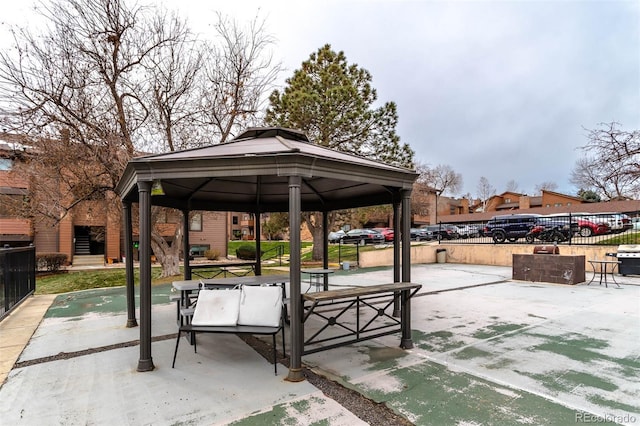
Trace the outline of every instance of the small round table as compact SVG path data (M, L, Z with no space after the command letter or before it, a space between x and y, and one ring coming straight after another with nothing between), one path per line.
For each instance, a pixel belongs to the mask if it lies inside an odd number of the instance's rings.
M587 260L592 265L593 271L593 275L591 279L587 284L588 285L595 280L596 274L600 273L599 274L599 282L600 286L604 281L606 287L608 288L607 274L609 274L613 282L619 287L620 286L615 279L614 272L615 267L621 263L621 261L613 260ZM613 265L609 271L608 265ZM597 271L597 266L599 266L599 271Z
M317 292L320 287L322 287L324 291L328 291L328 275L335 272L335 269L313 268L306 269L301 269L301 272L304 273L309 274L309 290L314 284Z

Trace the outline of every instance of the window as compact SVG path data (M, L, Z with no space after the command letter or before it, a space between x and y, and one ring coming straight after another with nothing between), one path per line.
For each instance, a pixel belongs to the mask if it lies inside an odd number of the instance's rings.
M7 158L0 158L0 171L8 171L12 169L13 162L11 159Z
M511 199L509 198L505 198L505 203L511 203Z
M202 231L202 213L193 213L190 219L190 231Z
M238 216L232 216L232 224L234 225L238 225Z

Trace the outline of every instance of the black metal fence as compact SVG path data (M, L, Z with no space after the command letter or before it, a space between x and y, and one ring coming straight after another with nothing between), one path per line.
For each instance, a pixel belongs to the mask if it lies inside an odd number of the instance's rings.
M442 224L424 227L432 233L430 239L448 243L500 244L517 243L541 244L550 243L573 245L607 245L640 244L640 211L629 213L612 213L600 214L578 213L551 215L511 214L498 214L488 221Z
M0 320L4 318L15 307L25 298L30 295L35 291L36 281L36 264L35 247L22 247L20 248L0 248Z

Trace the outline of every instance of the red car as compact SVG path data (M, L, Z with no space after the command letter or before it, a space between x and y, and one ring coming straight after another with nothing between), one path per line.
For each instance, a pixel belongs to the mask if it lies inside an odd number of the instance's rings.
M577 220L579 227L579 235L583 237L589 237L593 235L599 235L606 234L610 232L609 226L603 222L598 223L579 217L575 219Z
M380 233L384 236L385 242L393 242L394 240L394 230L391 228L373 228L374 230L379 232Z

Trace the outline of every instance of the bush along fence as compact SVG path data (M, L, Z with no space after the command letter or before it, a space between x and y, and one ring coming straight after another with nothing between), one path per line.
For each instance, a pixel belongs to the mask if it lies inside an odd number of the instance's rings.
M35 291L36 275L36 264L35 247L8 248L0 248L0 320L7 316L10 312L14 308Z

